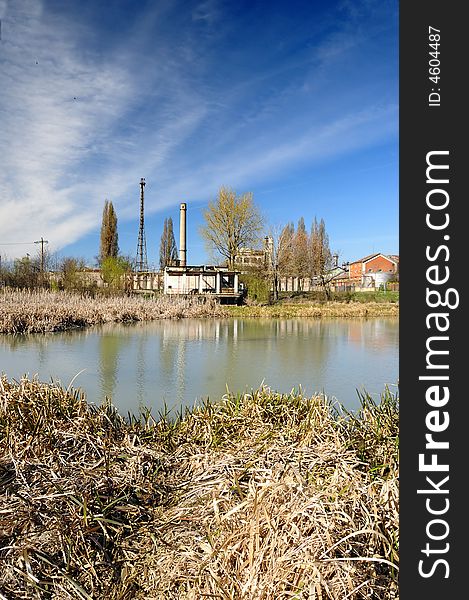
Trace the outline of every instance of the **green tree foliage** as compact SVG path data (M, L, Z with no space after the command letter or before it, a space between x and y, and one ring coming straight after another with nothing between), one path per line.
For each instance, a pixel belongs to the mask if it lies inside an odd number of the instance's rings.
M113 257L109 256L102 261L101 268L101 278L108 287L116 290L120 289L122 290L126 288L127 278L125 276L131 272L131 266L128 260L122 257Z
M32 261L28 254L27 256L15 260L13 264L13 270L10 277L10 285L21 288L33 288L39 285L40 281L40 269L38 261L34 259Z
M60 287L68 291L75 290L83 290L85 286L83 272L86 266L84 260L71 257L66 257L62 259L59 272L60 276Z
M240 280L247 288L247 298L255 303L266 304L270 302L270 282L266 275L265 271L262 271L258 268L253 267L248 269L246 272L241 275Z
M175 265L178 258L178 253L174 235L172 218L171 217L164 220L163 232L161 237L160 246L160 269L162 270L167 266Z
M106 258L110 257L117 258L119 249L118 246L117 218L112 202L106 200L104 206L102 220L100 239L99 263L101 264Z
M251 246L257 242L262 232L263 224L263 219L258 209L253 202L252 193L246 193L240 196L236 195L235 191L222 186L215 201L209 202L208 209L204 212L205 224L199 231L210 249L213 249L226 259L229 268L234 269L235 258L242 246Z

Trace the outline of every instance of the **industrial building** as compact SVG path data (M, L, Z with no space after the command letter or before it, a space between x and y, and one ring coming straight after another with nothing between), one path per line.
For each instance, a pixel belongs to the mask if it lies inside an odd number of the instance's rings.
M239 281L239 271L217 266L196 266L187 264L187 248L186 219L187 207L186 203L180 203L180 224L179 257L176 265L165 267L163 272L138 271L133 276L133 291L138 292L157 292L173 296L191 296L210 297L215 298L222 303L240 303L243 296L243 288ZM139 240L143 238L143 234L140 230Z

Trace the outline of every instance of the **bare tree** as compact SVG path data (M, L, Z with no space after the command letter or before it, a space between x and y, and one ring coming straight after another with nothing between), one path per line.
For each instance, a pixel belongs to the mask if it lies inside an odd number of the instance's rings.
M267 255L268 261L268 271L270 275L272 283L273 299L277 300L279 296L280 281L281 277L290 274L292 266L292 260L294 245L294 227L292 223L283 227L277 226L271 227L269 232L270 246L270 251Z
M263 219L258 209L253 202L252 193L245 193L238 197L234 191L222 186L215 201L209 202L208 209L204 212L205 224L199 231L209 247L216 250L219 254L227 259L229 269L234 269L235 258L241 247L252 245L258 241L263 227Z
M172 217L165 219L160 244L160 269L163 270L166 266L170 266L176 263L178 257L178 253L174 234Z
M117 258L119 249L118 246L117 217L112 202L106 200L103 211L102 220L100 239L100 244L99 263L101 264L108 257Z

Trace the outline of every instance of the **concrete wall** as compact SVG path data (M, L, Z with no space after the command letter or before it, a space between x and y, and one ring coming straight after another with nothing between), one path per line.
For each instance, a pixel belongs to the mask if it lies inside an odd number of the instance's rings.
M166 270L164 273L164 293L169 294L180 294L215 293L217 294L232 293L238 294L239 277L238 273L228 272L221 270L220 271L211 269L207 270L188 267L187 270L177 271L170 271Z
M160 272L150 272L146 273L134 273L132 276L132 290L147 290L162 291L163 287L163 274Z

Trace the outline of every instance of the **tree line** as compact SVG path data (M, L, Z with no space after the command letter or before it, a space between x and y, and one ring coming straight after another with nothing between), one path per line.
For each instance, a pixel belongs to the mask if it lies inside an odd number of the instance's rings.
M267 274L271 277L274 299L278 298L281 277L294 277L298 279L299 290L301 290L305 279L322 288L328 296L328 284L330 283L333 264L333 259L329 244L329 239L323 218L319 222L315 216L308 234L303 216L299 218L296 230L293 221L281 227L271 229L269 237L270 246L265 254L268 265Z
M264 236L265 246L265 262L247 267L253 276L267 280L273 291L274 299L278 298L281 277L298 277L300 285L306 278L319 285L328 293L328 286L333 265L333 257L329 244L329 240L324 220L315 217L308 234L303 216L298 221L296 230L293 221L281 226L268 228L266 233L265 219L253 201L252 193L246 193L238 196L234 190L222 186L216 199L209 203L204 215L205 224L201 227L200 232L207 244L208 248L214 250L224 258L229 269L243 268L240 258L241 248L252 248L258 246Z
M248 267L252 276L266 280L277 299L281 277L297 277L300 282L308 278L326 289L328 282L328 275L332 267L332 256L324 219L314 219L308 232L303 217L299 219L296 226L291 222L279 226L266 228L266 220L254 202L251 191L239 195L232 189L222 185L215 199L210 201L204 213L204 223L199 229L208 250L217 254L229 269L243 268L238 259L243 248L255 248L267 240L265 259L258 267ZM41 257L41 265L38 257L32 259L28 256L14 261L8 265L0 263L0 281L15 287L37 287L45 284L44 271L53 270L59 276L54 280L57 286L67 289L80 289L80 274L86 267L84 259L67 257L55 262L47 251ZM135 258L121 255L119 250L117 214L111 201L105 200L102 215L99 252L95 258L105 287L116 289L125 287L130 275L135 268ZM179 264L172 217L164 218L159 250L159 269Z

